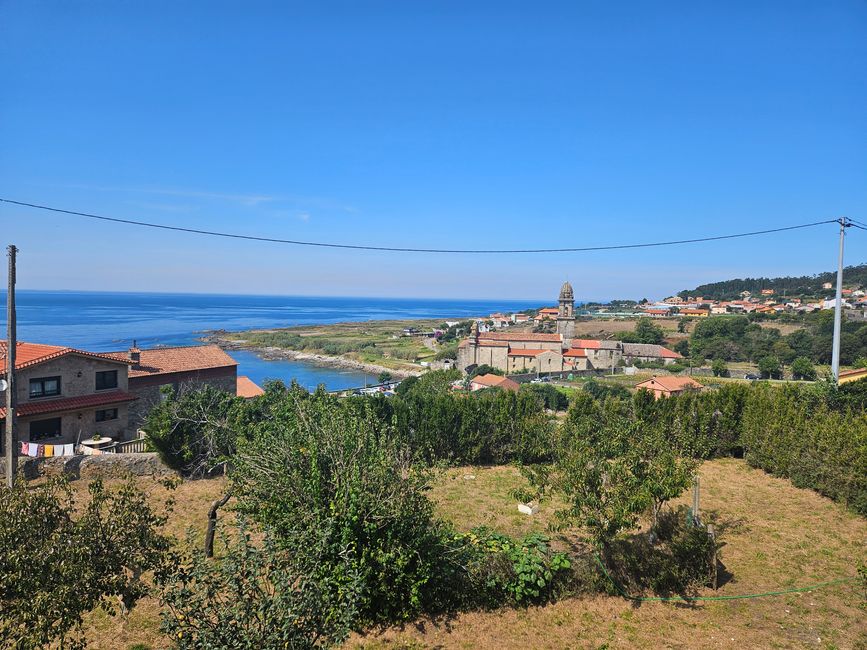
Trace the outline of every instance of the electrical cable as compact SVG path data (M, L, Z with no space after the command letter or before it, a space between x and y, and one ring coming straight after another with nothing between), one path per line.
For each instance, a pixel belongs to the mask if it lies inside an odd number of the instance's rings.
M0 197L0 202L47 211L116 223L210 236L302 246L373 251L423 253L480 254L558 253L601 251L646 248L724 240L769 234L807 228L830 223L839 223L838 219L833 219L789 226L734 234L657 242L566 248L511 249L444 249L345 244L284 239L190 228L86 213L8 199Z

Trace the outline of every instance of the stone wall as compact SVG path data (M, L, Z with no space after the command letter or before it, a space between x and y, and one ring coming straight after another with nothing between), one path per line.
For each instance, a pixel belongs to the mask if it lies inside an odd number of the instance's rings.
M172 476L176 473L164 465L156 453L139 453L137 454L106 454L95 456L80 456L44 458L19 458L18 467L19 473L29 480L45 476L54 476L64 474L73 478L87 479L100 478L122 478L128 476ZM0 457L0 474L5 475L5 459Z

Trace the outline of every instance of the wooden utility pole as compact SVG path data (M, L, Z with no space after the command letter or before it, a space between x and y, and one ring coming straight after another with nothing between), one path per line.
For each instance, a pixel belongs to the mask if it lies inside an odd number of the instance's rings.
M840 225L838 271L836 282L836 295L834 319L833 341L832 352L832 374L835 382L839 381L840 343L842 316L842 288L843 276L844 242L846 228L850 227L851 223L848 218L844 217L839 220Z
M18 454L17 431L15 419L16 395L15 370L17 341L15 299L16 265L16 256L18 249L13 245L8 245L7 325L6 384L5 448L6 482L8 487L13 487L16 478Z

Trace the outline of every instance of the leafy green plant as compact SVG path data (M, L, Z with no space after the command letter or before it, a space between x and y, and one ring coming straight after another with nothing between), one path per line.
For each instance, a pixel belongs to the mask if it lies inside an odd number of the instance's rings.
M99 606L110 614L131 608L146 591L145 586L138 578L142 572L159 567L168 552L170 540L158 531L166 519L152 510L143 494L130 482L111 492L98 480L89 484L89 502L77 514L69 485L62 479L53 479L40 486L30 487L19 481L13 488L0 488L0 582L0 646L22 650L36 649L57 645L64 648L84 648L86 644L82 632L83 615Z
M329 647L343 641L348 635L355 617L360 581L344 550L337 557L344 557L342 571L322 572L318 566L305 563L309 555L299 555L279 547L270 533L264 532L260 543L254 544L246 522L242 519L231 535L222 532L224 550L217 559L210 560L197 547L157 575L163 606L161 628L180 650L271 648L306 648ZM340 583L334 586L327 581L339 575Z

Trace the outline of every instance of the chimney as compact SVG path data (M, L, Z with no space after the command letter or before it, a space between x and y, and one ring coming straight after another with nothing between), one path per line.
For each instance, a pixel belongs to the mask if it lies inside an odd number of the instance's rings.
M128 351L128 359L135 364L139 364L140 360L141 350L136 346L136 342L134 339L132 346Z

